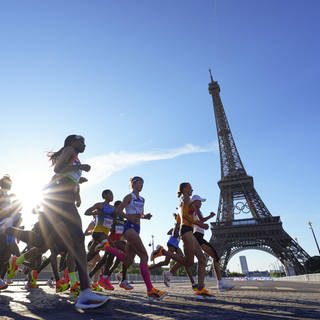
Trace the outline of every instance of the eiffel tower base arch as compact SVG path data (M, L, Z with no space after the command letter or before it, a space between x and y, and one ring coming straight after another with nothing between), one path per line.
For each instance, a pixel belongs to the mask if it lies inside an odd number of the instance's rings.
M242 219L225 222L219 222L211 223L212 236L210 242L216 250L220 259L221 270L225 275L228 262L235 254L247 249L257 249L268 253L279 259L285 269L286 275L298 275L308 273L304 265L310 257L300 246L299 244L286 233L282 227L282 223L279 216L269 216L264 218Z

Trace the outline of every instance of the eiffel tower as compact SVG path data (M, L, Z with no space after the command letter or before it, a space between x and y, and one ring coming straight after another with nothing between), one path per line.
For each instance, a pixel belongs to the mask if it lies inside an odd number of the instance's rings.
M284 267L287 275L297 275L306 273L304 266L305 262L311 257L300 246L297 242L288 235L284 230L279 216L272 216L268 209L257 192L254 187L253 177L248 175L243 165L232 135L224 109L220 96L220 88L218 82L214 81L210 70L210 74L209 93L212 97L220 154L221 179L218 183L220 190L220 194L216 222L211 224L212 234L210 241L218 253L222 270L225 273L228 262L234 255L245 249L257 249L268 253L280 260ZM249 219L235 219L236 215L242 213L252 214Z

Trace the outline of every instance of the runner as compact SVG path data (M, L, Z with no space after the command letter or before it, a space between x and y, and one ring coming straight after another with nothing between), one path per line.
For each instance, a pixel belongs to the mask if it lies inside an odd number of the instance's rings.
M104 240L107 239L113 222L113 217L115 209L110 203L113 201L113 194L111 190L107 189L102 192L102 197L105 201L96 203L92 206L86 210L84 214L88 216L96 216L96 223L92 232L93 241L90 246L87 258L88 261L92 260L93 257L99 253L95 249L98 244Z
M19 254L19 249L17 245L15 237L6 233L8 228L14 226L19 226L21 221L21 216L20 211L22 207L20 202L16 199L14 194L10 193L12 181L9 175L4 175L0 180L0 290L4 290L8 287L8 283L4 279L5 275L7 271L8 262L12 254Z
M185 182L180 184L178 192L178 196L181 200L179 208L182 219L182 224L180 233L183 243L185 256L183 257L165 250L162 246L157 246L156 250L152 253L151 258L152 259L162 255L168 256L187 267L191 267L194 260L194 256L196 256L198 263L198 284L196 288L194 288L194 293L201 299L213 297L204 286L205 266L206 259L199 244L193 234L193 227L195 224L205 229L208 229L208 225L198 220L196 220L194 211L191 207L190 200L193 191L190 183Z
M96 294L89 289L89 279L87 273L87 263L81 219L76 206L76 201L79 205L79 182L81 177L82 171L90 171L90 165L81 163L77 155L85 151L85 142L83 137L78 135L70 135L65 139L63 147L56 152L47 153L53 165L55 174L52 179L47 189L43 205L48 224L46 226L48 228L47 234L54 233L58 240L62 240L68 252L75 259L79 276L81 292L75 304L75 308L88 309L99 307L108 301L109 297Z
M101 260L100 260L89 274L90 277L94 275L100 268L104 266L101 281L104 281L104 284L99 284L103 287L108 290L115 290L109 280L111 275L118 266L121 261L117 256L114 262L115 255L109 252L105 251L105 253ZM125 221L123 217L119 216L115 210L114 214L112 228L111 226L109 237L112 242L114 247L124 252L125 250L126 241L122 239L123 235ZM120 287L126 290L132 290L133 286L126 280L122 280L122 282L120 278L119 285ZM122 264L122 273L125 277L127 268ZM114 204L115 209L117 209L121 203L118 199ZM105 284L108 287L104 287Z
M180 215L175 213L173 214L175 221L174 227L169 230L167 234L171 236L170 237L167 243L168 251L174 253L179 254L183 258L183 252L179 247L180 237L179 233L181 221ZM175 264L171 267L169 271L163 271L163 278L164 284L168 287L170 287L171 276L175 274L179 268L184 266L180 263L175 261ZM158 263L149 266L149 271L163 266L169 265L171 258L167 255L164 260ZM194 287L195 283L190 267L184 267L190 280Z
M212 245L204 239L205 229L198 225L194 225L194 235L201 247L203 251L213 259L213 267L216 275L217 281L217 289L221 292L232 289L235 286L224 281L223 281L220 268L219 259L216 251ZM213 217L214 217L215 213L211 212L207 217L203 217L202 213L200 209L203 201L204 202L207 200L197 195L193 195L190 201L192 207L196 215L196 219L204 223Z
M28 281L26 285L27 290L37 288L37 282L38 276L42 269L50 262L56 282L56 292L62 292L66 290L70 287L71 292L79 292L78 286L73 275L75 272L75 264L72 257L66 253L66 247L61 238L57 236L53 229L48 234L49 226L46 215L41 208L41 206L38 206L32 210L33 212L38 215L38 220L34 225L32 230L26 230L14 227L7 228L6 233L14 236L21 241L27 243L27 246L20 255L11 257L9 261L8 274L8 278L13 278L19 266L23 265L30 269L28 275ZM63 277L60 277L57 264L57 256L61 254L60 265L63 261L68 260L68 269L67 266ZM50 257L42 261L42 255L50 249ZM61 221L57 221L55 226L58 230L61 223L64 227L64 225ZM69 259L63 259L68 255ZM69 271L70 270L71 275L69 278Z
M121 216L127 219L127 221L124 226L124 237L127 241L125 254L126 252L125 260L123 264L127 267L133 263L135 255L138 255L140 259L140 272L147 288L147 295L149 298L162 299L166 294L166 292L155 288L152 284L148 267L148 255L144 245L143 244L140 237L140 219L151 219L152 215L149 213L144 215L144 206L145 200L139 195L143 187L144 180L140 177L134 176L130 181L132 192L124 197L122 202L117 209L117 213ZM122 211L125 210L125 213Z
M98 254L94 256L92 260L88 261L88 265L89 277L92 280L91 285L92 290L95 291L99 292L103 291L101 287L100 287L98 283L99 279L99 272L101 269L101 267L96 269L96 271L91 274L91 272L95 267L101 260L101 258L99 254ZM92 236L93 231L96 224L96 220L97 220L96 216L92 216L94 217L89 224L84 232L85 237L86 236ZM94 240L92 240L94 239L90 240L87 246L88 250L89 251L91 247Z

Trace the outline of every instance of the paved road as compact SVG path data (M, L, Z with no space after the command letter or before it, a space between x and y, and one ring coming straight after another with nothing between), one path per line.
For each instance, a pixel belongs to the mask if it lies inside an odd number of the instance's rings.
M85 320L118 319L135 320L139 319L168 320L176 319L181 320L190 319L194 320L209 319L237 320L242 319L248 320L281 319L320 319L320 284L282 281L235 281L235 288L231 291L219 294L215 289L215 284L211 281L207 286L215 295L215 301L199 301L195 299L188 283L172 283L168 295L162 301L154 302L148 301L145 296L145 288L143 284L135 284L135 289L130 292L125 291L117 286L115 290L107 293L113 298L104 307L94 311L79 313L68 300L68 294L56 294L55 290L43 285L29 293L18 285L11 286L6 290L0 292L0 320L7 320L11 319L24 320L38 319L57 320L71 320L78 319ZM164 285L158 282L157 287L164 289Z

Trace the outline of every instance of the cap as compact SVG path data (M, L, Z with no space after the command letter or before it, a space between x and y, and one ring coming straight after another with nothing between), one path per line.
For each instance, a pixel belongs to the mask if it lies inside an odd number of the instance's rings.
M204 202L207 200L204 198L202 198L198 195L193 195L190 201L191 203L195 201L199 201Z

